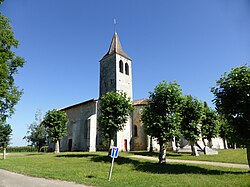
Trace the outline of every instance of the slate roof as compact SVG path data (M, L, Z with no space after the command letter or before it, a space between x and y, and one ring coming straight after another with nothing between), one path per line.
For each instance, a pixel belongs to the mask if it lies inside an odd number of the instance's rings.
M123 51L118 35L117 32L115 32L112 39L110 46L108 51L100 61L101 61L107 57L114 54L118 54L130 60L132 59Z

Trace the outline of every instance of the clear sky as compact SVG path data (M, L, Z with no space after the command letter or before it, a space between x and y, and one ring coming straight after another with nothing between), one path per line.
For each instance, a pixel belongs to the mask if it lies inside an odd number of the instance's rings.
M42 0L6 0L0 8L1 12L12 20L13 31L20 44L16 54L25 58L27 62L24 67L16 77L16 84L25 91L16 108L16 112L9 121L13 128L12 145L28 145L23 139L27 131L27 126L34 121L35 112L39 109L45 114L49 109L60 108L81 102L93 98L97 98L99 93L99 61L107 52L114 32L113 19L117 20L116 30L119 36L123 49L133 59L133 95L134 99L148 98L148 91L153 91L154 87L162 80L171 81L175 80L180 84L184 94L191 94L201 100L207 102L212 107L213 96L210 89L225 71L229 71L233 67L250 63L250 0L135 0L93 0L89 1L85 0Z

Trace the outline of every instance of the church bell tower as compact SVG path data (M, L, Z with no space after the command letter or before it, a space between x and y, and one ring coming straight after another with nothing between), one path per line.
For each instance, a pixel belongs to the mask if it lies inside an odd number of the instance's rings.
M107 53L100 61L100 97L106 93L110 91L115 91L119 90L125 92L127 95L132 101L132 63L131 59L123 50L121 46L118 36L119 35L115 32L112 39L109 49Z
M100 61L100 97L108 92L113 91L121 91L126 93L128 97L132 100L133 97L132 92L132 63L131 59L123 50L117 34L115 31L108 51ZM118 148L122 151L126 151L130 150L130 144L132 136L132 120L130 116L125 126L124 130L118 132L117 137L115 143Z

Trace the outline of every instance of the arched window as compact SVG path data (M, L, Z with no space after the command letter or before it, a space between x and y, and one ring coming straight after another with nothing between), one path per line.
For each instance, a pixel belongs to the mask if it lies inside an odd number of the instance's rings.
M134 125L134 137L137 137L138 136L138 132L137 125Z
M129 66L126 62L125 67L125 74L128 75L129 75Z
M123 61L121 59L119 62L119 70L122 74L123 72Z

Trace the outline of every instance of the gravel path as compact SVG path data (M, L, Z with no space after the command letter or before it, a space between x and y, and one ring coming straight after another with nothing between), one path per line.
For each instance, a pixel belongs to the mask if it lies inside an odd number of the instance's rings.
M236 168L245 169L249 169L249 166L245 164L236 164L228 163L214 162L202 161L186 160L167 159L167 162L184 163L198 164L205 165L220 166L225 167ZM153 160L158 161L158 158L146 156L138 155L135 155L131 156L131 157L143 159L149 160Z
M88 186L72 183L74 182L70 182L55 180L50 180L42 178L32 177L19 174L15 173L0 169L0 187L86 187Z

